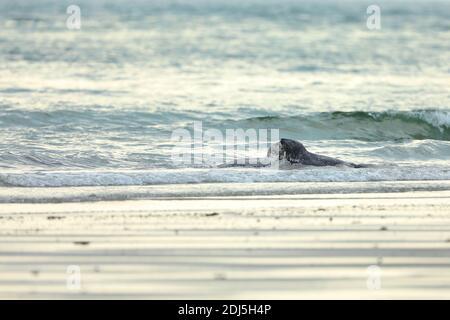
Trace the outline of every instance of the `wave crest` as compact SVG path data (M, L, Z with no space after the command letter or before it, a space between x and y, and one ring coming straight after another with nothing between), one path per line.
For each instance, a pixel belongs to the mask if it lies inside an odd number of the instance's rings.
M444 110L417 110L415 111L396 111L374 112L359 111L349 112L323 112L293 116L267 116L251 118L233 122L234 125L279 128L285 131L293 138L304 140L341 140L350 139L366 141L387 141L407 139L420 140L429 139L450 141L450 111Z

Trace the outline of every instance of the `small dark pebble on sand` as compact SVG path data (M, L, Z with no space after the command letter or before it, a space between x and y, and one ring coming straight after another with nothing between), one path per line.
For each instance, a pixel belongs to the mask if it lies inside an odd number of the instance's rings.
M47 216L47 219L50 220L60 220L66 218L62 216Z
M78 245L88 245L91 243L88 241L76 241L74 242L73 243L73 244Z
M39 270L31 270L32 275L34 276L38 276L39 274Z
M226 274L222 273L217 273L215 274L214 275L214 280L225 280L227 279Z
M210 217L211 216L215 216L219 215L219 213L213 212L214 213L209 213L205 214L205 216Z

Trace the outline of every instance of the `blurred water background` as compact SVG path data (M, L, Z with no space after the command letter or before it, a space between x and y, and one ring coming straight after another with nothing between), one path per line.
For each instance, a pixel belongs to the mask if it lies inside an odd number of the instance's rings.
M373 1L215 0L141 1L133 0L93 1L81 0L76 3L81 9L81 30L68 30L66 9L73 1L16 1L0 1L0 186L86 186L213 182L343 181L402 180L437 180L450 178L450 1L377 1L381 9L381 30L368 30L366 9ZM309 150L355 162L375 164L373 168L362 169L340 168L308 168L284 172L251 168L225 169L174 164L170 156L174 146L170 133L179 128L191 129L193 121L202 121L204 129L251 128L280 128L280 136L301 140ZM219 147L213 143L205 145L205 152L212 152Z

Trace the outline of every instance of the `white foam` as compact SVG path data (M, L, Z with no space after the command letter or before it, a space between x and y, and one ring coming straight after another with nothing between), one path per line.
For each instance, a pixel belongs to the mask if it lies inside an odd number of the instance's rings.
M15 187L64 187L87 186L128 186L174 184L219 183L303 182L320 182L383 181L432 180L450 180L450 166L428 166L424 167L400 166L388 166L386 167L378 167L357 169L345 167L306 167L294 170L277 170L264 168L258 169L254 168L204 169L156 169L141 171L72 171L68 172L50 171L42 171L14 172L0 173L0 185Z
M438 128L439 128L442 132L444 128L450 128L450 113L449 111L441 110L436 110L434 111L429 110L425 111L413 111L410 113L416 116L425 121L431 125Z
M358 194L391 193L421 191L450 191L450 181L441 181L394 181L388 182L384 181L378 182L304 182L300 183L294 182L264 183L210 183L144 186L74 187L64 187L52 188L40 187L36 188L10 187L0 187L0 203L51 203L74 202L109 201L142 200L192 198L205 198L218 197L222 198L229 197L238 198L259 196L268 197L279 197L297 195L306 198L319 198L323 195L336 194L334 195Z

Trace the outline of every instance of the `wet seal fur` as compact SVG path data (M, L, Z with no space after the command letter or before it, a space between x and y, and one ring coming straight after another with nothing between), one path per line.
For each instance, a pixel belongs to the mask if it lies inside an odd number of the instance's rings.
M356 168L362 168L367 167L367 165L350 163L334 158L313 153L307 151L303 144L295 140L287 139L281 139L280 142L274 144L269 148L267 156L270 157L274 157L278 156L279 161L286 161L293 165L327 166L333 166L342 165L351 167Z

